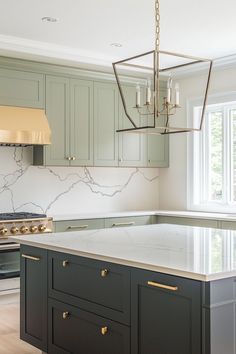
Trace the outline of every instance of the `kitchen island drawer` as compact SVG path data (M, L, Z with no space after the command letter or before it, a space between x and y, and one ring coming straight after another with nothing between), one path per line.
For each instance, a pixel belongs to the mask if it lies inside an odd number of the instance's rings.
M49 300L49 353L52 354L120 354L130 354L130 328L127 326L119 324L115 322L82 310L78 308L53 300Z
M49 296L59 300L82 308L115 320L116 321L128 324L130 323L130 272L125 267L109 263L56 252L49 252Z
M152 224L152 220L153 220L152 216L148 216L150 215L146 216L136 216L132 217L132 216L127 217L111 218L105 219L105 227L108 228L123 227L134 226L138 226Z
M104 219L82 219L80 220L74 220L62 221L58 221L54 222L55 231L58 232L78 231L83 231L93 229L99 229L104 228Z

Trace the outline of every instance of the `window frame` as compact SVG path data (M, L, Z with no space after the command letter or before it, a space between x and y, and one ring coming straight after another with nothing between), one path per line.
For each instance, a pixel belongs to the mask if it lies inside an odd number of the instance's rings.
M231 129L230 124L232 120L227 119L225 123L224 118L225 115L229 116L230 112L234 109L236 110L236 91L233 92L213 95L208 98L207 114L211 111L222 110L222 106L227 104L227 108L223 106L223 178L222 185L223 195L222 201L203 201L206 194L206 190L209 191L209 177L206 185L203 181L205 179L206 169L209 164L207 160L209 154L203 154L209 141L209 134L207 134L204 128L207 120L204 120L204 124L202 132L195 132L187 135L187 205L188 210L212 212L219 212L236 213L236 201L232 202L228 202L232 198L234 191L233 184L233 170L232 166L233 162L233 156L232 151L233 147L232 143L233 135L233 129ZM195 98L187 101L187 110L188 124L193 124L196 110L200 111L202 103L202 98ZM203 173L196 174L196 171L203 171ZM200 154L203 158L202 159L198 158ZM231 155L231 159L227 158Z

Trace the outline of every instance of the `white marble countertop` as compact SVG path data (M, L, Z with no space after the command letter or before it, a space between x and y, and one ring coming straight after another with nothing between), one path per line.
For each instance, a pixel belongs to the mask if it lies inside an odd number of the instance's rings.
M129 211L115 212L91 213L71 214L51 215L54 221L78 220L83 219L94 219L105 218L122 217L137 216L154 215L180 217L192 218L209 219L221 220L230 221L236 221L236 214L212 213L203 212L187 211L183 211L161 210L151 210L149 211L146 210L142 211Z
M160 224L158 225L153 225L112 229L105 229L75 232L56 233L37 235L10 237L10 239L23 244L71 254L115 263L174 275L204 281L208 281L226 278L236 276L236 231L195 227L175 225Z

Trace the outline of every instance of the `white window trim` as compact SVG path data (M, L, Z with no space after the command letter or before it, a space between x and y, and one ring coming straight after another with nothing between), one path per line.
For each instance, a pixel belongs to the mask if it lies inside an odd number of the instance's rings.
M225 196L224 197L224 203L219 203L215 202L209 203L209 201L206 205L199 203L193 203L197 199L195 194L199 195L202 191L196 189L196 179L199 176L194 176L194 169L196 169L199 162L194 159L194 138L195 140L195 144L205 144L206 141L202 142L202 136L197 132L193 133L189 133L187 137L187 209L194 211L217 212L236 213L236 202L231 204L227 204ZM236 102L236 91L226 92L209 96L207 103L209 105L221 105L225 103ZM194 126L194 108L202 105L203 99L202 97L198 98L192 98L187 101L187 117L189 126ZM226 139L232 139L232 129L228 126L224 133ZM225 185L231 183L233 176L229 176L227 181L224 175L223 182ZM200 161L201 169L206 168L208 162L204 161ZM226 152L224 145L223 149L224 163L228 163L225 157ZM200 183L200 186L203 186L203 183ZM229 192L226 187L227 193ZM232 164L232 161L228 162ZM199 134L199 137L196 135Z

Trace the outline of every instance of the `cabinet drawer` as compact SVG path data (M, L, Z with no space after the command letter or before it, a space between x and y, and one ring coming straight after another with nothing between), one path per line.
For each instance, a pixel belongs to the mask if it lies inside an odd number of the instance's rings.
M224 229L232 230L236 230L236 220L235 222L229 221L221 221L221 228Z
M53 300L49 300L49 353L52 354L108 354L130 354L130 328L128 327L95 315L72 306Z
M82 231L92 229L99 229L104 228L104 219L86 219L82 220L76 220L62 221L58 221L54 223L55 229L56 232L60 232L77 231Z
M49 296L59 300L85 309L106 317L111 318L119 322L130 323L130 271L121 266L95 260L54 252L50 252L49 257Z
M217 228L218 224L217 225L217 220L204 219L190 218L182 217L162 216L157 216L157 223L160 224L166 223L167 224L174 224L191 226L210 227Z
M131 217L113 218L105 219L105 227L108 228L120 227L135 226L145 225L152 224L152 216L139 216L137 217Z

